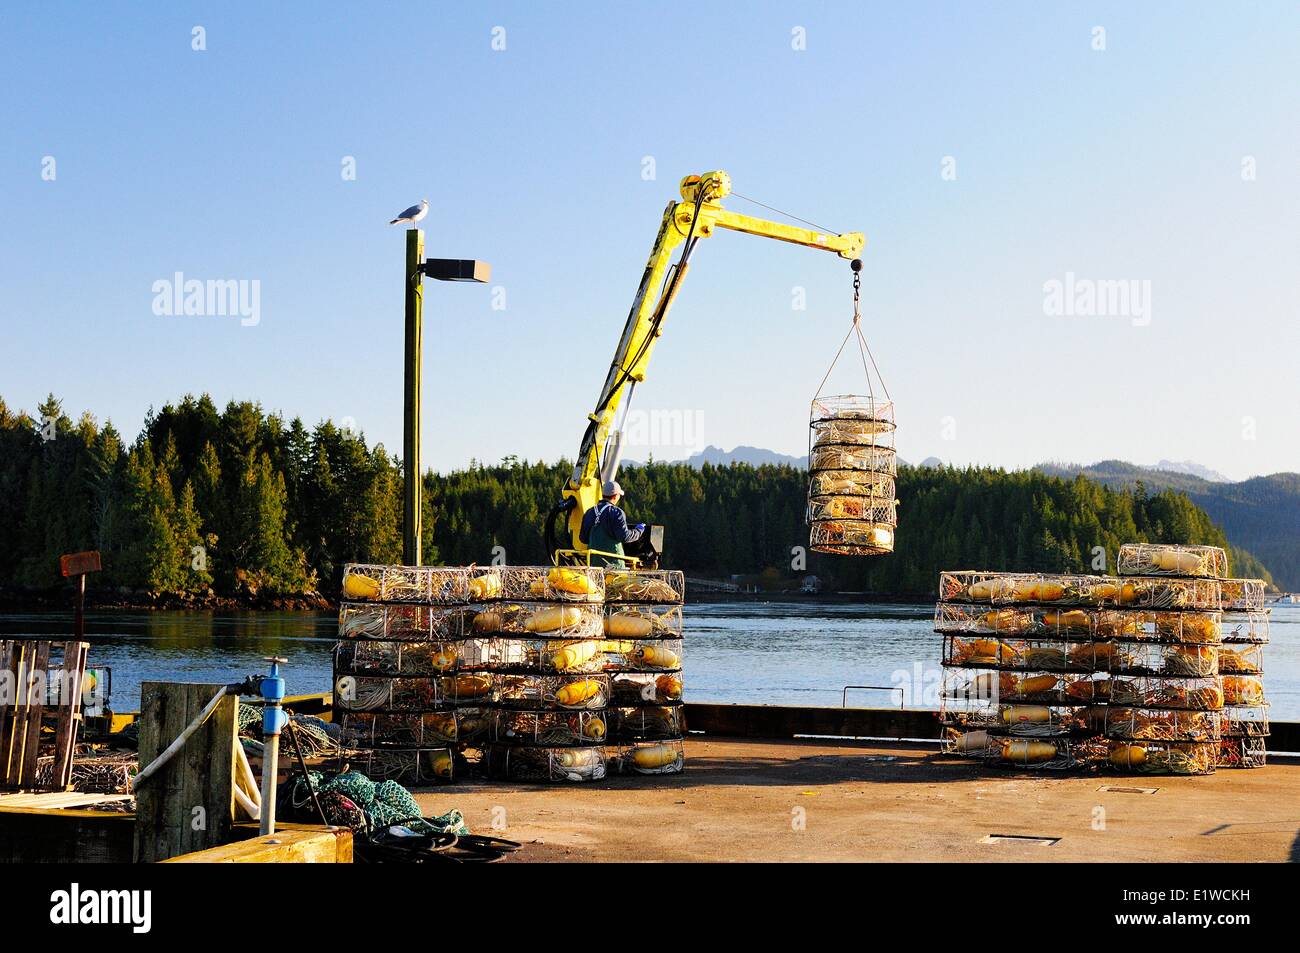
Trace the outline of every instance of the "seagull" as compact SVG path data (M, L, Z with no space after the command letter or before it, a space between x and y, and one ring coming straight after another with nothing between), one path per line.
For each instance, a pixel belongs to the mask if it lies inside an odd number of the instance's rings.
M389 224L396 224L402 222L408 223L412 226L421 221L427 214L429 207L429 203L427 199L423 199L419 204L411 207L402 212L398 217L392 220Z

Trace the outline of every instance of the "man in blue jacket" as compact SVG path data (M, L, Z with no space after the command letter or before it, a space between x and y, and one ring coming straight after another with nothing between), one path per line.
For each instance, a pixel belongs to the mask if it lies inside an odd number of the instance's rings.
M614 553L620 556L625 555L624 544L633 544L641 538L646 528L644 522L629 528L625 515L619 505L624 492L616 481L607 481L602 486L603 499L593 507L584 513L579 535L580 541L591 549L604 553ZM610 568L625 568L623 559L597 556L597 561Z

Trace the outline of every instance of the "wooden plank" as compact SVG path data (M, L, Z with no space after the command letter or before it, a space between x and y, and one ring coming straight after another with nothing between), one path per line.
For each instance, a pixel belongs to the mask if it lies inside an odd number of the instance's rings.
M0 641L0 682L6 695L12 691L14 698L0 697L0 788L5 787L9 774L9 769L13 722L17 691L16 674L15 670L18 645L12 640Z
M223 697L205 723L194 732L171 760L137 789L136 860L150 862L214 846L228 840L233 819L234 751L237 735L236 697ZM213 685L146 682L142 685L139 747L141 767L149 765L205 709L221 686Z
M0 795L0 809L19 807L50 809L61 809L101 803L130 800L131 795L66 791L52 791L50 792L29 792Z
M55 730L53 776L52 786L65 789L70 786L74 752L81 711L81 693L89 646L86 642L74 641L64 643L59 702Z
M19 785L25 789L36 786L41 732L44 715L44 705L48 684L48 668L51 642L44 640L35 643L34 656L24 689L26 696L26 736L22 743L22 761Z
M352 831L341 828L316 827L300 829L282 829L267 837L261 836L171 858L165 862L182 863L352 863Z

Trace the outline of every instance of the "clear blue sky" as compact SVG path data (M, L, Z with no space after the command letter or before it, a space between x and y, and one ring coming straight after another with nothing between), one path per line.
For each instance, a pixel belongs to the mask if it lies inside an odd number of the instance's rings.
M869 337L898 407L901 455L1022 467L1047 459L1194 459L1236 477L1300 468L1297 404L1300 180L1300 8L1293 4L854 3L806 4L327 4L49 4L0 12L0 222L0 397L29 411L51 389L74 416L88 409L133 437L147 409L191 392L251 400L308 422L348 418L395 453L400 450L403 234L386 220L426 195L428 254L489 259L508 306L494 312L488 288L429 284L426 290L425 462L442 470L476 459L571 457L605 371L660 218L682 174L725 168L739 191L838 230L866 232L864 301ZM693 414L699 442L804 452L808 403L848 323L847 266L833 256L731 233L702 241L636 407ZM173 276L260 281L260 324L242 328L237 318L155 316L152 284ZM1044 282L1077 278L1150 282L1150 318L1045 315ZM791 310L792 287L807 288L807 311ZM193 26L206 29L206 51L191 49ZM340 176L344 156L356 157L356 181ZM657 179L642 179L642 157L654 156ZM506 50L492 50L493 27L505 27ZM956 159L956 180L940 176L944 156ZM793 28L805 28L806 50L792 50ZM42 179L43 157L55 157L56 179ZM1095 26L1105 27L1105 51L1093 50ZM1255 179L1243 181L1243 157L1254 157ZM835 390L861 389L849 373Z

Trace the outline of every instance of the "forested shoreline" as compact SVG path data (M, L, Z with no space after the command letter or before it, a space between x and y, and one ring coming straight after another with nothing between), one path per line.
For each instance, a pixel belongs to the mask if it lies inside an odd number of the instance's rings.
M58 591L57 557L66 552L98 548L105 567L90 583L100 602L164 605L312 605L334 597L344 563L401 561L401 460L326 420L310 429L248 402L231 402L220 411L208 396L187 397L148 414L142 432L129 442L109 423L101 425L88 412L73 421L52 394L32 414L11 410L0 398L0 589L12 600ZM934 591L940 569L1092 571L1099 550L1111 570L1119 543L1140 540L1226 545L1222 532L1184 494L1107 488L1085 478L1063 479L1031 471L902 467L899 477L900 521L895 554L884 558L858 559L804 553L806 472L789 466L702 466L652 462L621 471L631 518L667 525L667 564L707 578L742 575L774 588L807 574L817 575L828 589L923 596ZM425 477L424 550L426 563L543 562L542 523L572 465L507 460ZM1261 576L1266 572L1252 556L1233 550L1233 572Z

